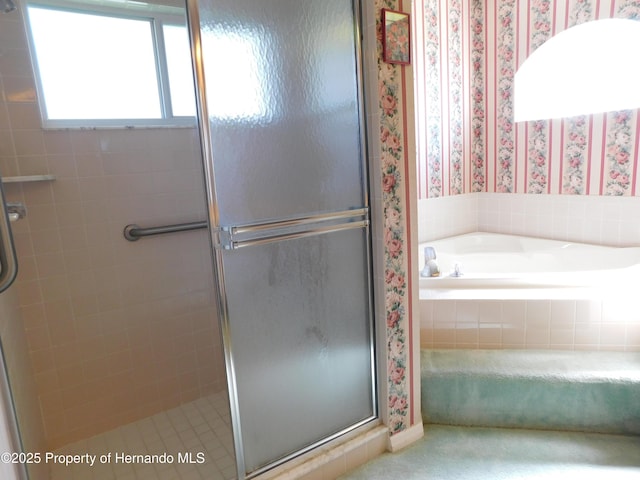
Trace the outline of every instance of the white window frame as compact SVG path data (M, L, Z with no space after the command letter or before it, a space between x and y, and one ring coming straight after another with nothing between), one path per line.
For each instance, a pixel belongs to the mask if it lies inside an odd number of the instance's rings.
M192 127L196 125L196 116L174 116L172 111L168 69L163 33L163 25L186 25L186 10L179 7L152 5L141 2L125 2L113 0L111 6L109 0L96 0L95 4L86 0L77 2L62 0L33 0L23 4L23 12L29 39L29 43L43 128L48 129L56 129L75 128L80 129L97 128L170 127ZM161 118L125 119L121 118L105 119L50 119L47 115L43 88L28 13L28 6L40 7L87 14L100 15L151 22L161 114Z

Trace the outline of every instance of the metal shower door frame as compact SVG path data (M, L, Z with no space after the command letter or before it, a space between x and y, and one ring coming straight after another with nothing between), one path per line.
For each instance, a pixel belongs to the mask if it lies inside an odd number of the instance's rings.
M372 239L370 220L370 196L366 113L365 109L362 40L362 11L361 0L351 0L354 16L354 44L356 52L356 71L358 90L358 110L360 125L360 135L363 200L363 208L359 210L329 213L310 220L301 217L278 223L289 223L294 226L294 232L283 233L293 237L319 234L340 230L339 225L335 230L330 221L340 218L353 217L353 223L343 228L363 228L367 230L366 252L368 275L368 315L372 389L371 394L373 415L330 436L278 460L247 475L245 466L242 434L239 415L239 403L233 354L231 344L230 322L222 251L245 246L244 242L251 244L252 240L241 239L238 244L230 235L260 230L260 224L227 228L221 224L215 185L214 151L207 102L205 71L202 56L202 43L200 27L199 0L186 0L187 12L187 25L190 40L196 97L197 124L199 129L207 200L207 209L212 252L214 281L217 287L216 297L224 354L238 480L252 478L355 430L379 419L377 388L378 383L376 354L373 288ZM300 232L295 230L295 226L305 225L314 221L325 222L326 226Z
M10 223L10 217L6 205L4 193L2 186L2 180L0 176L0 293L9 288L14 281L17 275L18 266Z
M8 289L16 279L18 271L18 265L10 223L10 215L8 211L2 186L2 179L0 175L0 293ZM9 440L13 443L14 452L23 452L22 438L18 422L16 409L14 401L3 348L0 339L0 394L1 402L5 409L4 415L7 423ZM28 471L25 463L16 467L18 479L29 479Z

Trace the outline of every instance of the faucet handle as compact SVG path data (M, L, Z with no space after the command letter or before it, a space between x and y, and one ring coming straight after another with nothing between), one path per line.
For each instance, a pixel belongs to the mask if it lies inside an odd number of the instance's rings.
M436 253L435 248L430 246L426 246L424 249L425 262L429 260L437 259L436 258Z

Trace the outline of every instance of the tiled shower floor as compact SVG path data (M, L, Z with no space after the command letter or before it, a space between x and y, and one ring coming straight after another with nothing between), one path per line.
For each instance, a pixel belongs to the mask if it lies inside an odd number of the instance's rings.
M94 465L52 465L51 480L165 480L227 480L235 477L235 467L227 402L223 393L211 395L93 437L66 446L56 451L55 454L78 455L97 455ZM174 462L167 461L150 463L123 463L122 456L117 464L115 458L116 453L134 455L171 454ZM179 463L178 453L183 454L190 451L193 463ZM100 463L100 456L111 453L111 461L104 457L106 463ZM199 464L198 459L205 459Z

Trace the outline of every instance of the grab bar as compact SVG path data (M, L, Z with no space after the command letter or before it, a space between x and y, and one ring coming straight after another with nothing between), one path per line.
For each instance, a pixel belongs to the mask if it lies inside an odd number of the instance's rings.
M209 226L207 221L200 221L196 222L191 222L179 224L142 228L135 224L130 224L125 227L123 233L125 238L130 241L137 241L139 238L149 236L170 233L201 229L205 229Z

